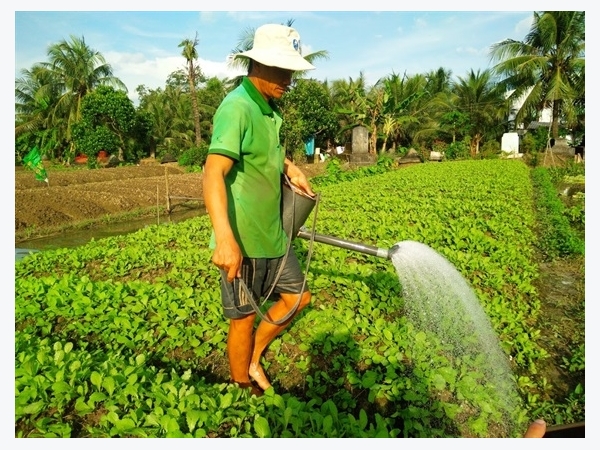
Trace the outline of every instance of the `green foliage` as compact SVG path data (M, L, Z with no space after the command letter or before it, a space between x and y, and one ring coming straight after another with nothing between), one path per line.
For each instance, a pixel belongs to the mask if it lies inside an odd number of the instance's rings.
M440 120L440 124L442 128L455 138L458 136L460 137L468 135L471 127L468 115L463 112L456 110L443 114Z
M571 228L565 209L564 205L558 197L555 186L552 182L548 169L542 167L538 167L532 170L532 182L535 188L538 220L540 224L540 246L542 251L551 259L571 255L584 254L585 247L584 243Z
M584 385L579 384L574 391L570 392L565 400L560 402L551 400L540 404L537 408L532 409L531 417L553 417L555 425L566 425L584 421L585 417L585 390Z
M142 110L136 110L135 121L131 130L126 137L126 144L133 156L132 160L136 161L142 158L149 156L150 152L149 152L151 145L153 145L152 137L153 123L153 118L151 114Z
M547 169L553 184L559 189L564 186L585 186L585 165L575 163L571 161L564 166L551 167ZM564 197L565 215L573 227L582 234L585 232L585 192L577 192L571 196Z
M542 155L539 151L531 151L529 152L524 154L523 158L522 158L525 163L529 166L533 168L540 166Z
M540 127L532 131L528 131L520 140L520 146L521 152L527 154L531 153L542 152L546 149L548 142L548 129Z
M469 139L468 137L463 140L451 143L446 147L445 154L445 158L448 160L455 160L464 159L469 157Z
M441 153L445 153L449 145L445 142L440 140L438 140L433 141L431 148L433 152L434 151Z
M556 185L564 181L570 183L578 183L585 184L585 164L578 164L571 161L566 165L547 168L552 183Z
M122 151L124 159L137 159L139 148L147 141L147 134L149 130L150 121L147 115L138 118L133 104L124 92L105 86L101 86L83 98L81 108L81 120L73 125L73 140L80 152L94 159L100 150L104 150L111 154L118 154Z
M103 125L93 127L83 122L79 122L73 126L73 139L81 153L88 156L88 161L95 160L99 151L104 150L110 153L118 152L120 142L118 136L107 127Z
M357 168L349 169L344 170L340 159L335 157L327 160L325 171L325 175L316 176L311 179L311 184L318 187L332 185L345 181L349 181L362 178L387 172L392 169L395 160L389 155L379 155L375 165L362 166Z
M495 140L487 140L483 145L480 150L480 157L483 159L489 159L498 158L501 152L501 147L499 142Z
M563 356L563 367L571 373L581 371L585 371L585 343L581 343L573 349L572 355L568 358Z
M211 262L209 217L203 216L175 224L147 227L131 234L101 239L74 249L56 249L33 254L15 264L15 435L24 437L402 437L520 436L532 417L544 417L549 424L580 421L585 417L585 390L580 386L566 398L545 401L536 396L544 382L536 377L536 365L546 357L536 324L542 306L534 285L536 278L533 188L528 167L518 160L471 160L441 164L422 164L396 171L390 159L381 159L378 164L351 174L332 161L327 163L329 174L349 179L319 185L318 232L386 248L405 240L419 241L443 254L469 282L511 360L524 404L505 412L502 400L482 371L481 356L454 357L450 346L433 331L421 329L405 314L408 300L391 261L315 243L307 279L314 298L285 334L272 341L263 362L277 392L269 390L259 399L233 386L214 369L226 366L227 324L222 315L219 271ZM565 365L576 374L584 369L583 348L574 348ZM306 264L310 243L299 239L292 242L302 265Z
M585 193L580 192L573 195L571 205L567 207L566 214L571 224L574 228L583 232L585 231Z
M559 120L572 125L568 128L579 128L583 121L578 106L584 104L585 90L585 11L535 11L530 29L523 41L508 39L492 44L490 56L499 63L493 68L496 74L506 76L500 84L512 89L511 98L524 100L514 119L519 123L528 122L527 117L537 117L541 105L553 104L554 108L551 127L551 133L554 138L558 138Z
M192 147L183 151L179 157L178 160L179 165L184 166L202 166L205 164L208 152L209 143L202 143L200 147Z
M328 140L332 140L338 126L331 99L325 84L313 79L298 79L293 88L282 97L281 104L284 120L281 132L281 138L286 148L291 154L298 148L303 148L304 144L311 136L315 136L315 147L325 148Z

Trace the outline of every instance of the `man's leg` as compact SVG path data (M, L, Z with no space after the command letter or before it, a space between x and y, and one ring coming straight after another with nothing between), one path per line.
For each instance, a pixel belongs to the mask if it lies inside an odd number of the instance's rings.
M297 314L310 303L311 296L311 292L304 292L297 309L294 315L281 325L274 325L263 320L259 325L254 336L254 346L249 366L249 376L264 390L268 389L271 385L260 363L260 358L265 349L280 332L284 330ZM280 294L280 299L268 311L267 316L270 320L275 322L286 315L294 306L298 300L298 294Z
M250 383L249 372L249 367L253 346L253 342L252 335L254 326L255 314L251 314L244 317L236 319L231 319L229 329L227 343L227 349L230 368L231 380L241 385L246 386Z

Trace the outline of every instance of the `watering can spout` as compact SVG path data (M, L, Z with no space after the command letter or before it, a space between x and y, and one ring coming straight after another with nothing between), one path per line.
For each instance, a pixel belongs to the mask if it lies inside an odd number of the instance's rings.
M396 252L400 250L400 246L399 244L395 244L389 249L388 253L388 258L391 259L392 257Z
M314 233L302 226L298 232L297 237L322 243L332 245L337 247L355 251L386 259L391 259L391 252L390 250L355 242L345 240L332 236Z

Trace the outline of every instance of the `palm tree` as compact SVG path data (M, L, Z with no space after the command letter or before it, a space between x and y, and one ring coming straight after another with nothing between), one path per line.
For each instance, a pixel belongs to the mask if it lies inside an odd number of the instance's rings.
M523 41L508 39L493 45L490 53L493 61L501 61L492 69L498 74L507 76L502 82L507 90L514 89L509 99L524 99L523 105L517 113L516 120L520 122L525 113L533 108L539 112L548 107L552 107L552 117L551 134L555 139L559 137L559 120L563 117L568 122L573 122L578 109L572 105L578 100L584 98L585 92L584 84L585 72L585 11L548 11L546 12L534 12L534 19L530 30Z
M368 89L365 74L361 71L356 79L349 77L348 80L343 79L333 80L331 83L330 92L335 112L338 116L338 121L340 125L339 136L336 138L343 143L349 140L350 130L357 126L364 126L368 111L368 102L367 104Z
M83 37L80 39L71 35L70 41L63 40L50 46L48 52L49 61L38 64L47 72L48 88L61 93L61 95L53 105L52 120L47 125L51 127L64 126L65 130L63 134L67 141L71 141L71 154L74 148L71 139L71 131L73 124L79 121L81 117L81 100L96 87L102 85L111 86L127 92L127 88L122 81L113 76L112 69L101 54L87 45Z
M398 125L396 118L391 115L392 114L386 113L388 114L384 114L383 123L382 127L383 141L381 153L384 154L386 151L387 143L389 139L389 136L395 132ZM391 153L395 152L395 148L396 147L392 146Z
M430 96L427 87L427 80L425 76L419 74L412 76L403 75L401 78L397 73L392 73L383 80L383 85L386 93L385 116L394 118L395 126L390 129L390 136L392 152L400 143L407 144L411 143L414 139L419 137L419 130L428 130L434 128L429 118Z
M185 39L179 44L179 47L183 47L182 54L187 62L187 74L193 111L195 131L195 144L198 148L202 142L200 126L200 116L198 104L198 100L196 95L195 76L195 69L194 62L198 57L198 53L196 48L199 42L196 34L195 40Z
M501 124L506 110L506 100L500 87L492 78L492 73L489 69L482 72L470 70L467 77L458 77L458 81L453 84L453 91L456 96L456 104L457 110L467 115L470 123L471 139L470 151L472 157L479 153L479 145L486 135Z
M425 76L427 83L427 90L433 95L440 93L444 93L450 91L452 73L452 69L445 69L441 67L434 71L429 71Z
M54 107L61 94L53 83L49 72L39 64L35 64L30 70L23 69L19 78L15 81L15 142L16 160L34 146L38 147L42 155L53 157L60 157L60 150L65 144L66 138L64 120L53 116Z
M202 98L202 102L199 106L200 111L201 125L205 135L209 141L212 134L212 120L217 109L220 104L225 97L233 88L232 80L228 78L224 78L220 79L216 77L212 77L207 79L200 91L200 98Z
M378 137L379 137L378 126L383 120L386 96L385 90L382 88L380 83L376 83L371 89L367 98L368 129L371 134L369 148L369 153L373 154L377 154L377 150L376 146Z

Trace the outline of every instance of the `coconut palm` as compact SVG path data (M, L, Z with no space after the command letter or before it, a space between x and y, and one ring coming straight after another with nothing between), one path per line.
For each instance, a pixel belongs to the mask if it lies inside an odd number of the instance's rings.
M26 146L17 151L26 151L33 146L39 146L43 155L47 155L57 148L61 139L56 133L59 129L51 126L53 106L61 95L51 82L51 78L48 71L36 63L30 70L25 69L21 71L21 77L16 80L15 85L15 137Z
M477 71L470 70L466 77L458 77L458 81L453 84L453 92L456 96L455 104L458 111L467 115L470 123L471 140L470 151L472 156L478 155L480 142L492 131L502 124L507 108L507 101L504 96L504 92L493 79L491 70Z
M340 127L339 135L337 137L338 141L344 143L350 140L351 130L357 126L364 126L368 113L368 103L367 99L368 93L368 87L364 73L361 71L356 79L349 77L348 80L343 79L333 80L330 85L330 91L335 113L337 114Z
M64 40L50 46L48 50L48 62L39 63L39 66L48 72L45 76L49 84L46 88L60 93L60 96L52 106L52 119L48 126L53 127L64 127L64 132L60 133L67 141L71 142L71 154L74 149L71 140L71 131L73 124L79 121L81 117L81 102L84 97L95 88L102 85L110 86L128 92L125 84L113 75L112 69L101 54L87 45L84 39L71 36L70 41Z
M498 74L506 77L502 82L507 89L515 89L510 98L515 100L524 99L523 107L517 112L516 121L520 122L526 112L534 108L539 112L548 107L552 108L551 134L555 139L559 137L559 120L563 117L568 122L574 122L578 109L573 105L585 97L585 11L548 11L534 13L534 19L530 30L523 41L508 39L493 45L490 53L493 61L499 61L493 70Z
M440 93L444 93L449 91L451 86L452 70L441 67L436 70L429 71L425 76L427 80L427 90L433 95Z
M198 148L202 142L200 126L200 115L196 93L195 78L195 69L194 62L198 57L198 53L196 48L199 42L196 34L195 40L185 39L178 46L183 48L182 53L187 63L187 74L193 111L195 134L195 144Z
M435 128L429 119L430 97L427 87L427 80L425 76L419 74L411 76L404 75L401 77L393 72L382 81L386 93L385 110L385 116L394 118L395 126L390 128L390 134L386 137L391 140L391 148L393 152L399 144L410 144L415 138L419 137L419 130L427 130Z

